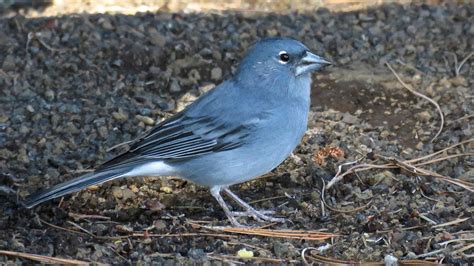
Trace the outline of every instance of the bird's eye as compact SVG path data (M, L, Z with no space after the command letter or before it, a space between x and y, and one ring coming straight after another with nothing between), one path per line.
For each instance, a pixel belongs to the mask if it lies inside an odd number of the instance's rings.
M290 57L286 51L281 51L279 54L280 63L285 64L289 62L290 58Z

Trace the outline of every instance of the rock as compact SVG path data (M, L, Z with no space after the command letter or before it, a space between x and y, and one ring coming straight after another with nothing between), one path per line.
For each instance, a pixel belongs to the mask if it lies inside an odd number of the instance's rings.
M104 17L101 17L98 21L98 22L104 29L109 30L113 30L114 28L111 22L108 18Z
M471 24L471 25L468 31L470 34L474 34L474 24Z
M390 132L386 130L385 130L380 133L380 137L385 139L386 138L390 135Z
M113 186L115 187L112 187L112 194L115 198L120 199L123 197L123 193L121 188L117 186Z
M467 87L468 85L468 83L465 77L463 76L458 76L456 77L455 77L450 80L452 84L454 84L456 86Z
M164 187L160 187L160 191L166 193L166 194L170 194L174 191L173 190L172 188L167 186L162 186Z
M241 249L237 252L237 256L241 258L250 258L254 257L254 252L250 250L245 249L247 248L243 248Z
M201 261L205 258L207 257L207 256L203 249L193 248L189 249L189 250L187 255L192 258L196 260Z
M55 97L55 95L54 91L53 91L49 89L47 91L46 89L45 95L46 99L50 101L53 101Z
M189 92L185 94L184 94L178 102L177 105L177 110L178 112L182 110L188 105L193 102L197 99L197 97Z
M422 150L424 145L423 142L418 142L415 147L416 149L421 150Z
M222 69L218 67L214 67L211 71L211 79L217 81L221 79L222 77Z
M99 126L98 132L101 137L105 139L107 138L108 134L108 128L105 126L101 126L100 128Z
M128 118L128 114L124 112L122 108L119 108L118 111L112 113L113 118L119 121L126 121Z
M465 180L466 181L473 182L474 180L474 169L470 169L472 170L469 170L465 173L460 176L459 179ZM1 155L0 157L1 159Z
M122 188L117 186L113 186L115 187L112 187L112 194L115 198L120 199L124 200L122 201L126 201L129 199L133 199L136 197L135 193L128 188Z
M354 116L348 113L344 113L343 117L342 118L342 122L349 124L356 124L360 121L359 120L356 116Z
M273 250L275 254L278 258L293 258L299 256L299 252L294 246L294 245L288 242L283 243L279 242L275 242L273 246Z
M208 92L209 91L214 88L215 88L216 85L212 83L210 83L199 87L199 91L201 95Z
M153 240L149 237L145 238L140 242L147 245L151 244Z
M146 125L150 126L154 126L155 124L155 120L152 118L147 116L137 115L136 114L135 118L142 122Z
M193 84L197 84L201 79L201 76L198 70L197 69L194 69L190 70L188 74L188 78Z
M179 84L178 80L174 79L172 79L170 83L170 87L169 88L170 92L174 93L181 92L181 90L182 90L180 85Z
M167 41L166 42L166 37L160 33L154 28L149 28L148 31L149 36L151 43L160 47L164 47Z
M392 184L395 176L394 175L391 171L387 170L384 171L374 175L370 175L368 178L368 183L372 186L378 184L382 182L390 187Z
M33 106L29 105L27 105L26 110L31 113L34 113L35 111Z
M151 66L148 71L152 74L157 75L161 74L161 72L162 72L160 68L155 66Z
M163 111L165 112L169 112L175 109L176 105L174 100L172 99L164 99L166 100L159 101L158 104L159 108Z
M154 225L155 229L159 231L166 229L166 223L162 220L155 220Z
M385 266L397 266L398 264L398 259L395 257L391 255L386 255L384 258L384 262Z
M9 117L5 114L0 114L0 123L6 123L9 119Z
M157 212L158 212L166 208L166 206L159 201L155 199L153 199L145 202L145 204L146 208L152 211Z
M4 60L2 65L2 69L6 72L10 71L14 71L16 68L15 57L12 55L7 55Z
M136 195L133 191L128 188L124 188L123 190L122 188L122 197L123 201L125 201L129 199L133 199L137 196Z
M51 181L51 179L54 180L60 176L60 174L57 169L49 167L46 173L46 174L49 178Z
M431 120L432 116L431 115L428 111L423 111L421 112L416 114L416 118L423 122L427 122Z
M222 54L218 51L216 50L212 52L212 56L214 60L219 61L223 60L222 59Z

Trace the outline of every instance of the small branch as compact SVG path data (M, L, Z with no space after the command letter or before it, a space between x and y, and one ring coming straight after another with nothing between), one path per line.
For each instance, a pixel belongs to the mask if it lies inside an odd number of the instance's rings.
M31 40L36 39L42 45L47 49L54 52L63 52L63 50L54 48L50 46L44 41L41 39L42 35L41 32L37 32L33 33L34 32L29 32L27 36L26 51L28 54L29 43L30 45Z
M428 161L423 162L423 160L429 159L452 148L468 143L474 142L474 139L469 139L456 144L454 144L444 149L422 157L409 160L401 160L393 157L389 157L378 155L376 157L387 162L387 163L378 165L374 164L361 164L353 166L344 172L341 173L341 168L344 164L339 166L336 174L328 184L325 189L328 189L344 178L344 176L362 171L374 169L386 169L401 168L416 175L425 176L432 176L446 182L459 186L472 192L474 191L474 183L458 179L451 178L426 169L421 168L418 166L429 164L461 156L473 156L474 154L469 152L460 154L455 154L432 159Z
M255 261L273 264L295 263L296 263L300 262L296 260L278 259L276 258L256 257L242 258L242 257L230 255L208 255L208 258L218 260L225 262L240 263L240 262L236 260L242 260ZM240 264L244 264L246 263L242 263Z
M467 217L466 218L462 218L451 221L445 223L439 224L432 226L432 228L438 228L443 227L450 226L467 221L467 220L471 218Z
M321 200L323 204L323 206L327 207L330 210L335 212L344 213L348 213L357 212L362 210L366 208L372 204L373 200L371 199L369 202L362 206L348 210L343 210L335 208L329 205L325 200L325 183L324 179L321 178L323 185L323 187L321 191Z
M428 161L415 164L414 165L414 166L418 166L430 164L437 162L454 158L458 157L469 156L474 156L474 153L463 153L459 154L455 154L443 157L442 157Z
M199 226L205 229L216 231L220 231L228 233L232 233L248 235L270 237L306 240L320 240L318 241L329 239L340 235L335 234L317 231L290 230L274 230L258 228L245 228L227 227L207 226L203 226L196 224L191 224L194 226Z
M446 241L439 243L438 244L442 246L445 246L451 243L457 242L470 241L474 241L474 238L464 238L466 239L461 238L459 239L454 239Z
M348 170L341 174L339 170L338 173L340 174L336 174L327 185L326 188L327 189L331 188L333 185L341 180L347 175L357 172L373 169L383 169L396 168L396 167L389 164L380 165L370 164L361 164L352 167L348 169Z
M40 218L41 223L43 223L53 228L64 231L68 232L82 235L86 235L87 234L80 231L75 230L61 227L47 222Z
M453 252L450 253L452 254L456 254L461 253L467 250L474 248L474 244L471 244L453 251Z
M433 225L437 225L437 223L431 219L427 217L427 216L423 214L419 214L418 216L429 223Z
M439 151L429 154L425 156L409 160L408 160L404 162L410 163L414 163L420 161L425 160L439 154L456 147L467 143L474 142L474 138L472 138L452 145Z
M459 76L461 70L463 66L467 61L468 60L474 55L474 52L472 52L466 56L459 64L455 69L455 73L456 77Z
M433 104L437 109L440 116L441 122L441 124L439 129L435 136L432 138L431 142L432 142L439 136L443 129L444 125L444 116L442 111L438 103L432 99L416 91L410 86L403 81L398 74L387 61L385 63L389 69L390 69L402 86L408 90L413 94L426 100Z
M440 249L432 251L427 253L416 255L415 259L416 258L420 258L427 257L441 253L445 251L447 249L445 248L441 249Z
M83 214L73 213L71 212L67 214L75 220L81 219L85 219L86 220L90 219L97 220L111 220L111 218L106 216L98 215L91 215Z
M70 264L77 265L88 265L92 264L90 262L77 260L60 258L40 255L27 253L10 251L4 250L0 250L0 255L18 257L35 261L46 264L65 264L72 265ZM105 265L100 263L94 262L95 265Z

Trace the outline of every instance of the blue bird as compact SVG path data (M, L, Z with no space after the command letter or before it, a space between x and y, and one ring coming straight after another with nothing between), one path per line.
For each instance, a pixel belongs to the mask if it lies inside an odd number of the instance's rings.
M243 215L252 217L258 221L282 222L284 219L272 217L269 211L258 211L229 190L229 186L247 181L269 172L285 160L300 142L306 130L310 103L311 72L316 71L329 64L327 60L310 52L308 48L300 42L289 38L268 38L260 41L253 45L241 62L233 78L225 81L201 97L182 111L160 123L132 144L128 151L106 162L92 172L52 187L31 196L25 203L26 208L30 208L45 201L78 191L87 187L123 177L148 176L176 176L210 188L210 192L222 208L233 226L242 226L235 217ZM221 191L225 193L246 211L233 213L221 196Z

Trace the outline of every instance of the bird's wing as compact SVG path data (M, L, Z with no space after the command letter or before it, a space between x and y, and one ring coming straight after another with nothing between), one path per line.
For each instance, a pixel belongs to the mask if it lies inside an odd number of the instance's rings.
M232 125L227 125L215 116L190 117L185 114L181 114L164 123L160 124L131 147L130 151L135 152L141 155L158 159L180 159L200 155L211 152L220 151L234 148L241 145L249 130L250 124Z
M240 124L225 122L219 118L219 114L195 117L191 117L185 113L179 113L171 118L161 123L156 126L144 136L133 143L129 150L123 154L114 158L103 164L100 168L112 168L122 166L129 163L138 163L145 160L163 160L184 159L209 153L233 149L242 145L252 128L258 123L257 118Z

